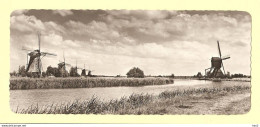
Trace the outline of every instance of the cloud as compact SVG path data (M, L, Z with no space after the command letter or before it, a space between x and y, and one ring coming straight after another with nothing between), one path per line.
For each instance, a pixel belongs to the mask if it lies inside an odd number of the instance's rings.
M62 16L63 17L70 15L73 15L73 12L69 10L54 10L53 12L54 14L58 14Z
M11 29L12 29L22 32L29 32L38 31L36 30L41 31L45 30L44 24L39 20L35 18L37 17L31 16L26 16L22 14L23 15L16 16L12 16L11 19Z
M28 12L29 10L22 9L20 10L14 10L11 14L11 16L15 16L24 14Z
M168 17L175 16L177 13L177 11L170 11L164 10L160 11L152 10L148 11L138 10L110 10L112 11L107 11L109 15L116 17L114 18L123 19L142 19L146 20L159 19L163 19Z
M53 46L61 46L63 41L63 37L59 35L57 35L53 33L46 36L43 36L43 41L48 43L52 45Z
M49 22L45 22L44 24L46 29L45 33L52 33L52 32L56 33L60 33L65 34L66 32L66 28L64 28L64 26L59 25L54 22L50 21Z
M245 23L237 20L235 17L220 16L215 14L207 15L201 15L179 14L174 14L177 16L171 16L160 18L156 21L150 20L145 19L147 18L141 18L127 11L128 12L120 12L107 16L107 20L109 23L109 25L119 29L118 31L124 32L127 35L135 39L139 42L146 42L150 43L157 42L162 42L175 40L188 41L186 40L194 41L198 41L206 43L211 39L220 39L228 37L232 34L236 33L237 34L246 35L243 33L248 33L248 31L241 33L237 32L243 29L250 30L250 28L242 27ZM123 17L128 17L128 19ZM121 15L119 14L124 13ZM112 15L117 15L115 16ZM244 36L239 36L242 37Z
M132 66L137 66L143 69L146 74L156 75L161 74L192 75L210 66L210 58L214 56L219 56L216 41L220 40L221 50L223 55L230 55L232 59L224 61L225 69L234 72L238 72L248 74L250 73L250 53L251 31L251 19L250 15L239 13L213 12L201 13L203 12L161 11L146 11L140 10L136 11L124 10L108 10L101 13L94 11L68 11L64 10L60 11L55 10L50 13L48 18L39 16L37 17L29 11L15 14L11 18L11 68L24 64L26 57L25 53L21 49L22 46L37 48L37 40L36 31L41 31L41 46L43 51L54 53L58 55L56 58L47 57L43 60L45 68L48 65L57 66L58 60L62 60L64 50L66 59L70 63L74 65L76 58L81 67L85 63L95 70L95 74L106 74L113 75L120 74L124 75ZM88 18L84 19L75 17L79 13L88 13Z
M34 16L29 16L22 14L21 15L13 16L11 16L10 23L11 24L10 26L11 32L16 33L14 32L19 32L19 34L24 34L40 32L44 34L53 33L65 33L65 28L63 26L59 25L56 23L51 21L45 22L42 21L38 19Z

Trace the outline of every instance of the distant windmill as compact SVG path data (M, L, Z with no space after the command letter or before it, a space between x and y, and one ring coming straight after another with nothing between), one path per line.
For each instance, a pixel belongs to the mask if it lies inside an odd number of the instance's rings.
M77 63L77 59L76 62L76 73L78 76L77 69L78 71Z
M72 66L70 64L66 63L65 56L64 55L64 51L63 53L63 61L60 61L59 65L58 63L58 68L60 72L62 77L66 77L66 66Z
M75 70L73 69L74 70L70 70L72 71L72 75L70 76L79 76L78 71L76 70L81 69L83 69L78 67L77 66L77 59L76 61L76 65ZM73 72L74 71L76 72ZM70 73L71 73L71 72L70 71Z
M95 71L96 70L91 70L89 66L88 72L88 76L92 77L93 76L91 72Z
M40 35L41 35L38 31L38 46L39 48L35 50L33 50L27 49L23 47L22 50L28 51L27 56L27 61L26 72L34 73L38 76L36 77L41 77L42 71L42 64L41 60L44 56L48 55L53 56L57 56L56 54L45 52L41 52L40 49ZM28 57L30 57L29 60L29 64L28 61Z
M219 54L220 57L212 57L211 60L211 67L207 69L205 69L205 73L206 77L213 78L220 78L225 76L225 71L223 63L223 60L230 59L230 56L226 56L222 57L220 48L219 41L217 41ZM223 69L224 73L223 75L223 72L221 70L221 68ZM209 70L208 72L206 71Z
M84 63L84 68L78 68L76 69L81 69L82 70L81 75L82 76L86 76L86 73L87 69L85 69L85 65Z

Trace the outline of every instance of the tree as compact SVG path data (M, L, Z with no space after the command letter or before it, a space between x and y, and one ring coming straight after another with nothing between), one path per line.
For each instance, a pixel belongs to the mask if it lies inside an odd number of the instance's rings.
M23 77L26 77L27 76L25 66L24 65L20 67L19 65L19 67L18 74Z
M196 74L196 77L201 78L202 76L201 72L198 72L197 76Z
M59 69L55 67L48 66L46 72L46 76L52 76L52 75L56 77L61 77L61 75Z
M238 73L240 74L234 74L230 76L233 78L241 78L246 77L248 76Z
M17 76L17 74L15 70L9 74L11 75L9 76Z
M48 66L46 71L46 75L49 76L54 75L54 72L52 67L50 66Z
M53 75L56 77L61 77L62 75L60 70L56 67L54 67L53 70Z
M227 72L227 76L226 74L227 78L231 78L230 72L228 70Z
M42 77L46 77L46 75L47 77L46 72L42 72Z
M34 75L30 72L28 72L26 73L27 77L33 77Z
M135 68L130 69L128 73L126 74L129 79L129 77L140 78L144 78L144 72L140 69L137 67L133 67Z
M173 74L171 74L170 78L174 78L176 76Z

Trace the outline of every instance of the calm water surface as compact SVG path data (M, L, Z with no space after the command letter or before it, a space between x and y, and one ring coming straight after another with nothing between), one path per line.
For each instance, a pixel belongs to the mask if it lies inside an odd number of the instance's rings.
M17 109L26 109L32 105L38 105L40 107L53 104L59 104L72 102L76 100L82 101L89 99L94 95L102 100L107 101L113 99L118 99L124 96L128 96L134 93L141 94L141 93L146 94L146 93L156 95L164 91L167 91L181 89L187 89L213 87L233 86L236 85L250 85L250 82L244 82L228 81L216 82L200 80L182 80L178 79L174 81L174 84L164 85L143 86L141 87L108 87L90 88L86 88L64 89L43 89L21 90L10 90L10 106L13 111Z

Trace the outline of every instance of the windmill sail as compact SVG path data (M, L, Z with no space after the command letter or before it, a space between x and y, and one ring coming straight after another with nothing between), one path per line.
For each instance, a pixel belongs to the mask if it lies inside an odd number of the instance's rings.
M56 54L45 52L41 52L41 55L46 56L44 55L57 56Z
M229 58L231 57L228 55L224 56L223 55L222 60L230 59Z
M221 52L220 48L219 41L217 41L218 47L220 57L221 59Z
M225 76L225 71L224 66L222 61L223 72L224 70L224 74Z

